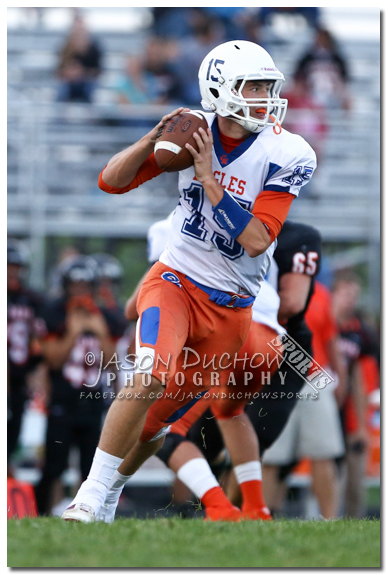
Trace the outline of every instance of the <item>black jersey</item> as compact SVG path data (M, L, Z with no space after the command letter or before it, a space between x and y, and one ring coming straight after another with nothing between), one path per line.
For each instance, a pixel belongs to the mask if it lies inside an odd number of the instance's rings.
M360 357L369 355L372 356L379 362L379 351L378 334L370 327L366 323L363 319L356 314L345 322L339 323L339 346L347 364L349 371L351 371L354 365Z
M34 349L31 345L33 339L38 339L44 335L44 323L40 317L40 312L43 302L43 298L36 292L30 289L23 287L16 291L8 291L7 296L7 356L10 382L13 384L25 384L26 376L41 358L38 350Z
M287 273L299 273L307 275L312 278L311 285L305 307L300 313L288 320L286 327L288 333L298 341L298 335L300 335L308 329L304 321L304 315L306 311L314 290L314 279L320 270L321 254L321 237L319 232L312 226L290 221L286 221L278 237L278 244L274 254L274 258L277 268L277 287L282 276Z
M60 409L68 413L80 409L88 413L98 413L102 411L104 404L102 390L103 379L100 374L101 356L101 345L98 337L92 331L86 331L78 336L66 362L60 369L49 369L51 388L50 404L53 409ZM47 338L55 337L59 338L65 335L66 327L67 307L65 298L60 298L47 303L43 314L47 329ZM108 327L112 339L117 339L123 334L123 322L119 320L118 316L110 311L100 308ZM102 358L102 365L106 365L111 358Z

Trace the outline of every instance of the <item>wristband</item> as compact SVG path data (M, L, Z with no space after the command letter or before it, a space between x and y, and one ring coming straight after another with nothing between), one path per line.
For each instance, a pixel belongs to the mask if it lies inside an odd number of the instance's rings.
M224 195L221 201L217 205L212 207L213 212L215 212L220 220L222 226L229 234L233 239L237 238L247 226L253 215L242 207L228 192L224 191Z

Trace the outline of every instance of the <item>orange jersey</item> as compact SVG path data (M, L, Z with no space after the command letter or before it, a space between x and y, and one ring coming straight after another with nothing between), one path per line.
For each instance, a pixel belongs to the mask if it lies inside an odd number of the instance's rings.
M359 358L361 373L362 383L366 396L368 396L375 390L379 388L380 376L379 366L377 360L372 356L364 355ZM351 395L346 399L345 412L345 427L347 433L353 433L357 431L359 426L359 422L352 395ZM368 422L374 409L369 406L367 410L367 420Z
M338 335L338 328L332 310L330 291L321 282L315 281L315 289L305 316L305 321L312 333L312 338L313 358L323 367L329 366L329 360L327 344Z

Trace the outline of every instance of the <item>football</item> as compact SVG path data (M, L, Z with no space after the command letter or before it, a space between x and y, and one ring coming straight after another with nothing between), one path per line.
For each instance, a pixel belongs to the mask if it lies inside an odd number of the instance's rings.
M182 113L173 117L162 126L154 150L156 162L160 169L167 172L174 172L183 170L193 165L194 161L193 157L189 151L185 148L185 144L188 143L198 150L193 134L201 127L206 130L208 127L207 121L201 113L192 111Z

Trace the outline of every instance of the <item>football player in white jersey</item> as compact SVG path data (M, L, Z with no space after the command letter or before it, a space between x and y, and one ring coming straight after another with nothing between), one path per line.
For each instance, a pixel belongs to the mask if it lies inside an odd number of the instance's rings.
M288 102L279 96L284 77L276 67L270 55L261 47L250 42L238 40L219 45L206 56L199 70L199 82L208 130L200 129L195 136L199 152L187 145L194 158L194 166L179 173L180 199L172 220L172 233L160 259L149 272L138 297L137 352L138 360L131 397L127 399L126 388L114 401L107 415L90 473L70 506L63 514L63 519L92 522L105 500L106 494L126 455L131 451L134 471L160 447L170 424L180 418L210 387L211 366L202 366L202 388L192 385L195 370L184 366L184 348L193 348L200 357L220 357L224 354L234 355L241 347L248 333L252 314L251 307L266 273L275 247L275 240L287 216L292 200L311 177L316 167L316 154L301 137L281 129ZM158 125L136 143L113 157L100 174L99 185L106 192L119 194L128 192L161 173L155 161L153 152L158 133L164 122L184 109L181 108L164 117ZM181 379L174 376L183 372L185 377L184 400Z
M228 389L226 373L221 384L214 389L216 397L203 398L179 420L171 426L168 441L157 454L180 478L201 501L204 507L206 518L212 521L239 521L243 518L265 520L272 519L263 499L259 450L255 431L243 411L248 398L254 396L260 386L260 377L269 384L269 376L277 367L276 360L272 357L267 343L286 330L277 321L280 299L276 291L267 281L263 280L259 294L252 307L252 322L249 335L239 353L235 367L241 364L242 358L256 353L256 359L262 353L266 360L260 365L262 357L254 368L234 370L234 383L232 390ZM212 472L210 466L197 446L188 440L186 436L191 427L213 403L215 415L222 431L224 442L229 451L244 493L244 502L243 511L231 504ZM125 484L130 478L125 472L133 466L129 456L121 466L121 476L117 476L97 517L97 521L113 522L119 499ZM172 213L168 218L154 223L149 229L147 235L147 247L148 261L151 265L160 258L167 242L171 229ZM126 304L126 317L132 321L137 320L136 302L144 276ZM249 379L255 375L255 380L250 384L245 377L245 370ZM229 395L227 401L218 401L217 398Z

